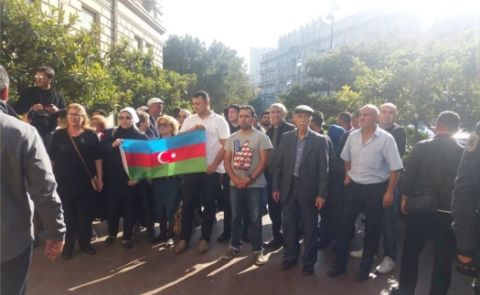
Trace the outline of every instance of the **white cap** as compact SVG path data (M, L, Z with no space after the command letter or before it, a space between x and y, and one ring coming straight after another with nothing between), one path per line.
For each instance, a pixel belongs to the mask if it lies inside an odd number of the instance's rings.
M147 103L147 106L150 106L152 104L159 103L164 104L164 101L162 99L155 97L150 99L149 99Z

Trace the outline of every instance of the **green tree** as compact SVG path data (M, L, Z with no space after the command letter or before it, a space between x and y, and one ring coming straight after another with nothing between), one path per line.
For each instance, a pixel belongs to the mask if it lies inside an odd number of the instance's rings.
M188 36L181 37L177 36L171 36L164 47L164 67L169 70L176 71L181 74L195 74L197 78L196 85L196 89L203 89L207 91L212 98L212 107L218 111L222 111L225 106L232 103L245 103L253 99L253 89L249 83L243 59L238 56L236 51L231 49L219 42L214 42L207 48L199 39Z
M150 97L159 96L166 99L167 112L170 108L189 105L188 91L193 89L196 79L195 75L183 75L162 69L159 65L154 64L152 53L144 53L130 48L126 42L122 42L106 54L101 52L97 27L88 32L76 29L77 16L66 16L63 10L54 8L44 13L39 3L27 4L22 0L0 0L0 63L5 66L11 77L11 97L13 101L17 100L19 91L32 84L32 71L40 65L50 65L55 69L56 75L55 87L63 92L68 102L79 102L91 109L99 107L109 111L128 105L137 106L144 105Z
M66 16L63 10L53 8L45 12L41 10L39 1L29 5L25 1L17 0L6 0L1 2L0 32L1 40L1 46L0 63L6 67L11 77L11 97L13 101L17 100L19 91L32 84L32 70L41 65L51 65L56 71L56 87L62 90L68 102L76 101L88 106L99 104L115 103L118 97L115 85L103 65L96 29L89 32L79 31L74 28L77 18L72 15Z
M128 43L125 41L113 47L107 58L107 67L120 92L119 107L130 105L137 107L142 105L146 105L147 100L153 97L162 97L165 101L167 112L175 107L184 107L189 104L188 91L196 81L195 75L181 75L172 71L163 70L159 66L154 64L154 60L152 52L144 53L137 50L129 50Z

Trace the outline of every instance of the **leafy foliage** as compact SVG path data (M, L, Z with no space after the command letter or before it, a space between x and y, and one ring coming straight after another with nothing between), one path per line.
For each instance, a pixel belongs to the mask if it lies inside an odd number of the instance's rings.
M130 49L125 41L113 47L107 54L101 53L97 27L88 32L76 30L77 16L66 16L63 10L52 8L48 11L42 11L39 2L28 4L21 0L6 0L0 2L0 24L1 48L0 63L6 67L11 79L10 96L13 101L17 100L19 91L33 84L32 71L40 65L50 65L55 69L56 75L55 87L63 92L68 102L78 102L90 109L101 107L108 111L129 105L137 107L145 104L148 99L154 96L165 97L167 109L188 104L187 92L192 89L196 79L195 75L184 75L164 70L153 62L153 54Z
M359 45L340 48L320 55L307 61L307 80L312 82L290 88L281 98L291 108L300 103L307 103L331 117L336 115L338 109L343 110L355 109L366 103L380 104L386 102L391 102L397 105L401 122L415 124L419 121L432 122L438 113L447 109L455 111L461 115L463 125L468 128L472 128L480 116L480 43L473 30L456 36L456 42L451 42L447 37L443 40L427 40L422 42L405 44L389 44L377 43L366 46ZM331 97L336 99L337 106L332 108Z
M231 49L219 42L214 42L208 47L198 39L187 35L183 37L177 36L171 36L167 41L164 50L164 68L170 70L183 74L195 74L197 78L196 84L196 88L206 90L210 95L212 99L211 103L213 108L218 111L222 111L224 107L232 103L245 103L249 101L253 98L253 89L249 83L244 64L244 60L237 55L237 52Z

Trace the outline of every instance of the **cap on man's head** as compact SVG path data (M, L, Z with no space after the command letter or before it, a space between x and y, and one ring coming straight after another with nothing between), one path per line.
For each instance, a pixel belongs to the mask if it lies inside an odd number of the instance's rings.
M150 99L149 99L147 103L147 106L149 106L156 103L164 104L164 101L162 99L155 97Z
M306 105L299 105L294 109L294 113L296 114L301 113L305 113L311 115L315 114L314 113L314 110L310 107Z

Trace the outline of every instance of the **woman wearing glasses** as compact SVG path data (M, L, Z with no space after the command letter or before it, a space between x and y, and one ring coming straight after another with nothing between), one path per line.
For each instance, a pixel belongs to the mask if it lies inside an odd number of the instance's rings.
M165 246L170 247L174 245L173 236L174 215L179 205L179 195L181 180L181 176L172 176L153 179L153 189L154 209L156 218L160 221L160 226L161 232L157 240L162 242L166 241ZM176 119L166 115L159 117L157 127L161 138L166 138L177 135L179 130L179 124Z
M84 108L79 104L73 103L68 105L66 118L62 122L61 128L54 133L49 150L49 154L53 164L53 169L58 185L58 192L62 201L62 205L64 212L64 217L67 228L64 248L62 254L63 259L72 259L75 241L78 237L80 249L91 256L97 252L90 245L91 235L92 205L95 194L91 181L92 177L96 175L97 190L101 190L103 186L102 177L102 161L100 155L99 139L93 130L89 129L89 119Z
M147 140L147 137L139 131L135 125L139 119L134 109L130 107L126 107L119 112L118 119L118 127L111 129L106 135L104 140L102 141L105 155L104 163L105 177L105 190L107 198L107 206L108 236L104 242L108 245L112 244L115 240L119 230L119 219L122 214L124 218L123 227L123 245L126 249L130 249L133 245L132 240L132 233L135 220L135 211L137 198L141 193L138 185L138 181L130 180L124 169L119 147L124 139L128 139Z

